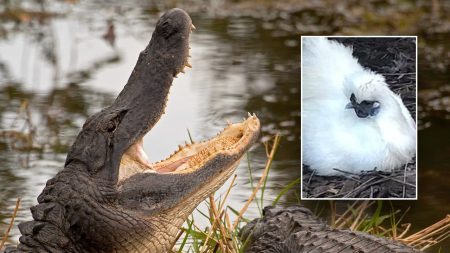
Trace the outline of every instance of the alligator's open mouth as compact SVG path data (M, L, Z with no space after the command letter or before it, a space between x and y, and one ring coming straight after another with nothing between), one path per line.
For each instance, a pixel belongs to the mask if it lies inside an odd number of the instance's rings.
M221 154L228 156L239 154L239 158L254 142L259 134L260 124L256 115L249 114L248 118L240 123L230 124L221 132L215 137L205 141L188 144L179 147L171 156L164 160L155 163L150 162L143 148L143 138L146 133L142 133L123 155L121 159L118 179L119 183L124 180L138 173L152 173L179 174L192 172L196 171L209 161ZM165 54L165 56L172 56L168 59L181 59L173 75L175 78L179 72L184 73L184 67L192 67L188 60L190 47L188 43L189 35L195 28L187 14L176 10L164 15L178 14L181 17L185 16L184 22L188 25L180 25L185 28L184 35L181 39L183 49L180 58L173 58L171 53ZM167 23L160 20L158 22L163 27ZM176 23L174 17L171 22ZM151 124L147 130L151 129Z
M198 169L204 164L216 156L220 154L230 155L239 153L254 141L254 137L259 132L260 124L258 118L254 115L249 114L248 118L239 123L229 124L224 130L211 139L195 143L187 143L183 146L179 146L178 150L176 151L166 159L158 162L151 163L143 149L143 142L142 138L133 144L122 157L119 173L119 181L123 180L137 173L187 173L192 172Z

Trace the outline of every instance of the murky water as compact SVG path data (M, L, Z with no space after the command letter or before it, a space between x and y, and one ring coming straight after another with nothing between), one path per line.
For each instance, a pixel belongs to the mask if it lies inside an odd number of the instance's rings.
M15 223L31 219L28 208L34 204L46 181L62 169L67 151L87 116L110 104L126 82L141 50L147 45L159 13L143 6L99 3L94 2L71 5L55 3L45 7L63 14L28 25L5 25L7 32L0 32L0 126L4 133L0 141L0 232L5 230L17 198L21 197L23 202ZM263 130L261 141L269 140L275 133L281 133L283 138L271 171L264 202L269 205L283 187L300 176L300 113L299 36L293 32L279 31L267 22L250 18L213 18L205 14L193 14L192 18L197 29L191 36L191 62L194 67L174 81L165 115L145 138L144 147L151 160L160 160L167 156L181 143L188 140L188 128L194 140L213 136L226 125L226 120L238 121L247 115L247 111L256 113L261 120ZM422 228L450 213L448 202L450 163L447 157L450 150L449 120L426 119L427 127L419 132L419 200L395 202L395 206L405 209L412 207L404 221L413 223L416 228ZM237 169L237 183L229 199L229 204L238 210L250 195L251 189L246 159L249 158L255 180L259 179L266 157L263 145L258 143ZM106 32L110 18L115 26L115 42L113 47L102 37ZM292 190L282 197L281 204L297 203L298 194ZM448 85L448 77L442 72L435 77L440 85ZM20 233L15 225L10 234L10 242L16 242ZM254 204L246 214L250 218L260 215ZM31 143L27 136L19 133L33 133ZM419 82L429 82L422 73ZM314 207L314 201L305 204ZM227 184L216 196L224 192Z

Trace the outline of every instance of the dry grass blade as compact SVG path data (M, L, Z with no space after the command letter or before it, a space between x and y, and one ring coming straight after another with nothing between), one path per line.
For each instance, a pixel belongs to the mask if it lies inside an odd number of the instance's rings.
M386 176L379 174L378 176L382 177L383 178L388 179L401 184L404 186L402 187L409 186L414 188L417 186L413 184L411 184L406 182L406 172L403 177L404 179L403 181L395 178L396 175L390 176Z
M406 224L406 226L403 232L397 237L393 237L394 239L401 238L407 234L411 227L411 224Z
M337 212L336 209L336 205L335 201L331 200L329 201L330 207L330 222L331 226L334 226L336 223Z
M312 178L314 175L316 171L317 170L313 170L311 175L310 176L308 181L307 183L308 187L310 183Z
M352 224L349 229L354 232L360 223L360 221L365 220L361 218L364 213L364 212L368 207L368 201L363 201L361 205L357 207L357 216L354 220Z
M235 173L234 176L231 182L223 199L220 203L219 208L219 210L222 210L225 203L228 197L230 192L231 192L231 190L234 185L235 179L236 181L237 176Z
M260 188L264 181L267 176L269 170L276 152L280 140L280 136L277 134L274 139L274 142L271 150L269 154L268 155L268 159L263 173L258 183L255 187L253 191L251 196L249 197L247 201L243 207L240 211L238 216L233 224L231 230L234 230L238 224L243 214L244 214L255 197Z
M365 201L361 201L363 202L355 202L347 208L345 212L338 218L334 224L332 224L334 228L341 229L348 228L353 231L357 229L362 222L364 221L367 216L365 214L368 208L369 208L376 202ZM350 226L348 225L351 224Z
M215 204L214 197L212 194L209 198L210 202L210 210L214 219L214 223L217 224L218 227L221 235L218 241L222 252L228 252L229 246L228 248L226 237L227 239L227 234L221 222L221 218L218 213L217 208Z
M408 162L404 167L403 175L403 179L402 194L402 198L405 198L406 194L406 185L404 185L408 182L406 182L407 178L407 170Z
M447 215L445 218L426 228L405 238L396 238L399 240L411 246L424 250L446 239L450 236L450 215Z
M19 208L21 199L19 197L16 201L15 210L14 208L13 214L11 218L11 220L7 230L1 242L0 246L0 250L2 249L8 237L10 230L11 230L16 216Z
M184 232L184 229L180 229L180 230L177 235L176 237L176 241L175 239L171 246L171 248L172 250L175 246L177 242Z
M361 203L358 201L356 201L352 203L340 217L333 223L332 222L332 227L340 229L340 228L344 227L344 226L349 218L348 215L354 208L354 207L357 203Z
M219 225L220 219L214 219L214 221L211 228L208 233L204 243L200 250L200 252L208 252L209 244L211 238L218 225ZM236 173L231 182L223 199L222 200L219 205L219 210L221 210L221 217L224 212L223 208L231 190L237 177ZM212 197L212 199L210 195L210 202L214 202L214 197ZM210 211L212 214L212 206L210 203ZM225 214L226 216L226 211Z
M217 225L218 227L218 220L216 219L215 218L211 228L208 233L204 243L203 244L200 250L200 252L209 252L208 250L210 245L211 244L209 244L211 240L214 240L212 235L216 230Z
M345 198L351 197L353 193L360 191L360 189L364 189L364 186L365 188L368 183L376 179L375 177L374 177L364 182L360 185L351 191L347 193L344 197Z

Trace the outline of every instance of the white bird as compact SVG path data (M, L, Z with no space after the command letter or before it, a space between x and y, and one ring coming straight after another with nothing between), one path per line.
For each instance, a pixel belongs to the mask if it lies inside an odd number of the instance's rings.
M303 37L302 44L302 141L303 163L308 165L320 175L331 175L339 173L334 168L357 173L363 170L369 170L390 171L410 161L416 152L416 125L400 97L389 89L383 76L362 67L352 55L352 49L337 42L328 40L324 37Z

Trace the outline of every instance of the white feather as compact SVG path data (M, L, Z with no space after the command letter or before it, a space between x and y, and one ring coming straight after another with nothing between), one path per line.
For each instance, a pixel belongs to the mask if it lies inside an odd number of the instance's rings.
M408 162L415 155L416 139L416 128L415 123L399 96L392 92L388 87L383 76L362 67L352 55L352 49L337 42L328 40L322 37L305 37L302 43L302 140L303 163L309 166L319 174L324 175L336 174L335 168L353 172L375 169L385 171L394 169ZM353 109L345 109L353 92L358 101L368 100L380 102L380 110L377 115L364 118L359 118Z

